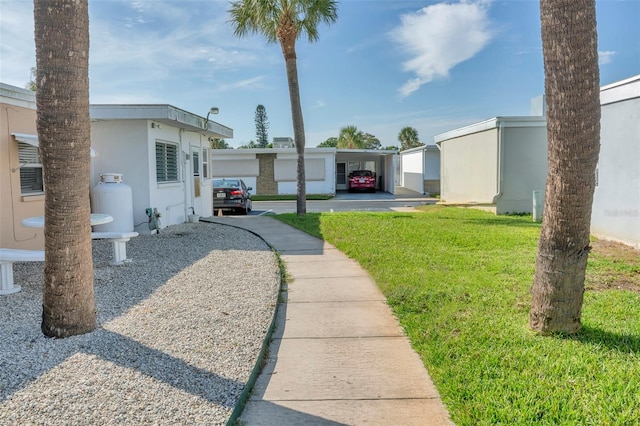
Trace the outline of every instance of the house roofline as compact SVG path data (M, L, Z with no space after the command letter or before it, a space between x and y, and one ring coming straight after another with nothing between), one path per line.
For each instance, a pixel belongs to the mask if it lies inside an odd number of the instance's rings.
M243 153L252 154L289 154L296 155L296 148L229 148L227 149L215 149L214 152L218 155L231 155ZM335 148L305 148L305 153L316 153L335 154Z
M509 116L507 117L496 117L480 122L439 134L434 136L434 140L437 146L443 141L499 127L546 127L546 118L542 116Z
M437 146L434 144L426 144L421 146L412 148L406 150L400 151L400 154L410 153L422 151L434 150L438 150Z
M4 83L0 83L0 99L2 103L4 103L27 108L36 110L36 101L35 92L28 89L22 88Z
M600 87L600 99L601 105L605 105L640 97L640 74L633 77Z
M357 153L376 154L380 155L391 154L395 154L399 151L395 150L387 150L365 149L336 149L337 154L338 153Z
M92 121L113 120L153 120L158 122L196 132L202 133L208 136L220 138L233 138L233 130L230 128L211 120L207 122L206 118L200 116L168 104L90 104L90 115Z

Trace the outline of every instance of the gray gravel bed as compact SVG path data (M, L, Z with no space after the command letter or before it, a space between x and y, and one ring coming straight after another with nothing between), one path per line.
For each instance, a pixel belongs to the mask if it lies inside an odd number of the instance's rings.
M249 232L217 224L198 223L170 226L157 235L142 235L127 242L127 255L133 261L122 266L110 266L111 242L93 240L94 284L98 326L94 332L64 339L47 339L41 332L43 262L14 264L14 281L23 287L19 293L0 297L0 425L212 425L226 423L250 376L274 313L280 281L276 256L262 240Z

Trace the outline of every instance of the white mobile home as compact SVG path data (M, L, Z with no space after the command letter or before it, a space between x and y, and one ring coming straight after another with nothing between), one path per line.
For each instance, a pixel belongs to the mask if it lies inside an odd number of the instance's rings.
M440 149L441 179L441 201L446 204L474 205L493 211L498 214L532 212L533 206L533 190L545 190L547 170L547 152L546 121L544 117L527 116L517 117L498 117L441 134L435 136L435 140Z
M210 138L233 138L232 129L170 105L91 105L92 147L95 153L92 166L92 185L98 184L102 173L121 173L123 182L132 188L135 231L149 233L147 209L156 209L160 216L161 227L186 222L189 214L212 216L211 166L212 162L210 144Z
M213 150L212 163L212 173L215 178L228 178L233 177L243 179L247 185L253 188L253 193L262 195L287 194L297 194L297 154L295 148L265 148L263 149L225 149ZM312 194L330 194L334 193L333 177L335 173L335 160L333 148L305 149L305 160L306 192Z
M297 154L295 148L267 148L265 149L228 149L212 151L212 173L215 178L235 177L243 179L247 185L252 187L255 195L297 194ZM378 190L393 192L394 184L394 168L393 157L396 151L368 150L338 150L334 148L307 148L305 152L305 165L306 193L311 194L334 194L338 191L347 189L347 176L353 170L365 169L373 171L378 178Z
M169 105L90 105L91 120L92 168L91 174L92 188L99 183L101 174L122 174L124 183L131 187L133 222L137 232L149 232L147 208L155 208L160 214L160 225L164 226L185 222L191 212L204 216L212 216L211 169L211 154L209 138L232 138L233 132L227 127ZM21 220L27 217L38 216L44 214L44 190L36 129L35 93L27 90L2 84L0 96L2 111L2 128L6 130L0 140L1 244L3 248L38 249L44 247L43 230L21 227Z
M401 186L410 190L424 194L440 194L440 151L436 145L426 145L414 148L400 152L401 163Z
M597 180L594 196L591 223L591 232L598 236L627 243L640 249L640 74L636 76L601 88L600 96L601 104L601 146L597 171Z

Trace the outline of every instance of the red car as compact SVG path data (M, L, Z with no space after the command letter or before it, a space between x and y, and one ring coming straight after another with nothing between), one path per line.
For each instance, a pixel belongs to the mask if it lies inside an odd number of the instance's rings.
M372 171L368 170L356 170L349 174L348 187L349 192L353 192L356 190L362 190L372 192L376 192L376 179L375 175Z

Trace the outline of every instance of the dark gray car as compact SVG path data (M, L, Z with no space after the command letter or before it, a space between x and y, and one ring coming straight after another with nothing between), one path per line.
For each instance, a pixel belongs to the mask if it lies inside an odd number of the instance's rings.
M213 186L213 205L214 215L219 210L231 210L245 215L252 210L251 191L253 187L247 187L245 183L241 179L233 178L226 178L222 179L214 179L212 184Z

